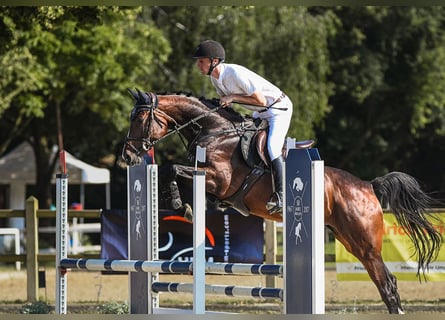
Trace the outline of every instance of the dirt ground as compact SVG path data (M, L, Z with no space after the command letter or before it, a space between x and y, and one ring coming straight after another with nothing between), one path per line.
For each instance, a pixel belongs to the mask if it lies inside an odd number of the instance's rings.
M68 306L81 303L88 303L97 305L115 301L128 301L128 277L124 275L103 275L99 272L69 271L68 276ZM328 311L330 304L338 313L345 309L354 311L360 308L370 310L374 307L380 312L385 310L376 288L370 281L337 281L335 271L326 271L325 286L325 299ZM433 305L437 312L445 312L445 285L441 282L433 282L423 283L407 281L399 281L399 291L406 310L411 305ZM26 271L12 271L0 272L0 314L2 305L23 303L26 299ZM266 281L264 276L250 276L206 275L206 284L230 284L242 286L265 286ZM55 269L46 269L46 288L39 289L41 299L53 304L55 300ZM176 294L162 293L160 302L162 306L165 301L191 301L191 294ZM191 276L181 275L166 275L162 274L159 281L189 282L193 280ZM240 299L232 298L206 296L206 303L210 303L223 299ZM274 302L279 314L280 303L270 299ZM278 279L278 286L282 286L282 279ZM263 301L266 305L270 301Z

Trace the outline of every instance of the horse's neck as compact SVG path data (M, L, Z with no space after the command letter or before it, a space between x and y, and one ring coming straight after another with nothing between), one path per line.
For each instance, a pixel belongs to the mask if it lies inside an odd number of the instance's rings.
M170 100L162 102L162 110L178 122L178 124L182 125L199 117L207 113L207 115L199 120L199 124L206 127L203 129L215 129L220 128L230 121L217 113L219 112L208 112L212 110L206 106L197 99L184 96L169 96Z

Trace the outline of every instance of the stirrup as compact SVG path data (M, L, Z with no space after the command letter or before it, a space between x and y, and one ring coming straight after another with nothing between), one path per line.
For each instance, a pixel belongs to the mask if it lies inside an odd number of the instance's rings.
M268 208L268 213L271 215L278 213L282 214L283 210L284 209L280 206L275 206L273 207L269 209Z
M269 200L266 205L266 209L267 209L269 214L273 214L275 213L282 212L283 208L283 205L282 200L279 193L278 192L274 192Z

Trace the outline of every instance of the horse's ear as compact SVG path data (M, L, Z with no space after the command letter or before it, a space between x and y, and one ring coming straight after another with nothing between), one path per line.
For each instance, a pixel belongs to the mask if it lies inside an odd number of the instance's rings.
M131 88L127 88L128 91L131 95L136 101L138 100L138 96L135 91L134 92Z
M137 87L136 89L138 94L137 97L138 102L144 103L146 104L150 104L149 101L150 100L147 95L143 92L141 92Z
M138 101L147 105L151 105L153 101L152 100L151 95L147 94L146 92L142 92L138 89L136 89L138 93Z

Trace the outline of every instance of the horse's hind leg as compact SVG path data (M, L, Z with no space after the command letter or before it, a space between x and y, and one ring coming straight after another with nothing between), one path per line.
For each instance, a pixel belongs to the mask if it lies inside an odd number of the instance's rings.
M371 210L372 206L368 204L366 214L362 212L361 208L351 206L344 206L341 214L337 214L328 218L328 222L336 237L345 247L351 253L360 260L377 288L383 301L386 305L389 313L403 313L397 286L396 278L389 272L384 263L381 254L383 238L383 214L379 206L374 206L374 210Z
M334 228L333 230L338 240L344 245L346 249L359 259L367 271L372 281L373 281L377 288L383 301L387 307L389 313L403 313L403 311L397 286L397 281L394 275L388 270L383 261L381 254L381 248L382 240L381 236L377 236L364 230L359 231L356 226L355 231L351 231L355 234L349 233L349 236L344 237L346 234L339 235ZM360 233L360 237L356 236ZM349 230L355 230L353 228Z
M333 231L336 237L345 247L351 253L360 260L377 288L383 301L390 313L403 313L397 286L396 278L389 272L384 263L381 255L384 227L382 208L370 184L362 181L343 171L326 167L325 176L325 222Z
M383 261L380 253L371 254L372 255L368 255L360 259L378 290L380 294L382 299L386 305L389 313L404 313L402 308L399 294L397 286L397 281L395 277L387 268Z

